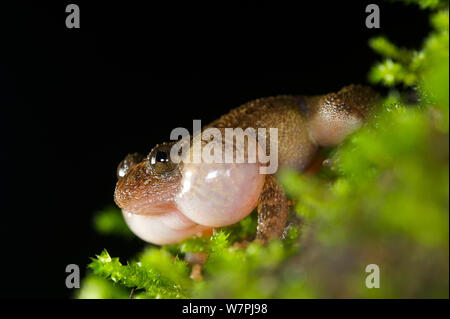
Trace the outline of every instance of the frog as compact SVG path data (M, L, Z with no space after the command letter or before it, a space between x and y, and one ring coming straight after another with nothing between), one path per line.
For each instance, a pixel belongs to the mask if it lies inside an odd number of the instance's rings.
M257 225L255 241L265 244L274 239L281 238L286 227L290 207L284 188L277 179L277 174L260 174L258 163L192 163L172 160L170 153L176 141L170 141L155 145L146 156L138 153L130 153L118 164L114 201L122 211L125 220L131 230L144 241L158 245L174 244L192 236L209 236L214 229L234 224L246 217L256 208L257 212ZM304 172L313 162L321 148L338 146L346 138L361 127L375 108L380 95L370 87L352 83L336 92L312 96L294 95L281 95L256 99L233 109L202 128L202 132L212 127L221 130L227 128L277 128L277 156L279 167L285 167Z

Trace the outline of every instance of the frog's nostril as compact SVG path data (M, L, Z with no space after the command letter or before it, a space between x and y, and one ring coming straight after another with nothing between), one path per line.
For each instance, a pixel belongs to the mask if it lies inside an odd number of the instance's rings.
M124 177L128 171L129 169L125 162L125 160L122 160L118 166L117 171L117 176L119 179Z

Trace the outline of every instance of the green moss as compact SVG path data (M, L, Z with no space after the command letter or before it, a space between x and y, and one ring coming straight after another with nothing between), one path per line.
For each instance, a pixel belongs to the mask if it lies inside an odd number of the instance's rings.
M130 230L124 221L121 211L117 208L111 206L97 213L94 218L93 222L95 230L100 234L105 235L120 236L120 237L129 239L134 237L134 234Z

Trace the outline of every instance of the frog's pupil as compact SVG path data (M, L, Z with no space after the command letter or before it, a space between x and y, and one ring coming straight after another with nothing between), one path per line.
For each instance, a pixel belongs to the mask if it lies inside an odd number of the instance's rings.
M159 162L167 162L168 160L167 153L162 151L157 151L156 157L156 161Z

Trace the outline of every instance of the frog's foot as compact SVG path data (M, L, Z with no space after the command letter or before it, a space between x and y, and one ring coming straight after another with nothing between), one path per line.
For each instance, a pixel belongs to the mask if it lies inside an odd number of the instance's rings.
M207 257L206 253L195 253L189 252L185 254L185 261L192 265L191 274L190 273L190 278L197 281L202 280L202 273L203 265L205 262Z
M201 281L203 278L202 273L203 265L201 264L194 264L191 271L190 278L196 281Z
M267 175L259 198L258 207L258 220L257 233L255 241L262 244L266 244L270 239L279 238L283 233L288 214L288 202L284 191L281 185L280 186L273 175Z

